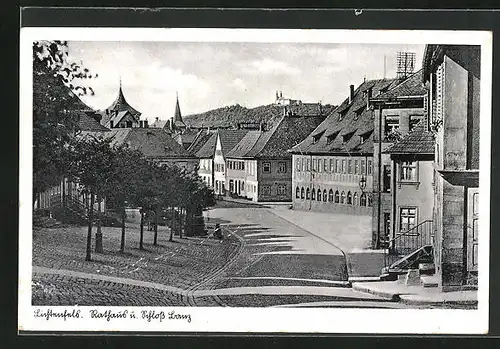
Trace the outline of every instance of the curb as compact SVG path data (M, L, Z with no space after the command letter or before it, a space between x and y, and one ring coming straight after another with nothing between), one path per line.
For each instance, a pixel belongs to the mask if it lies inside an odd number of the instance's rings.
M445 301L447 300L439 301L434 301L422 299L416 295L400 295L399 298L401 303L409 305L451 305L478 306L478 300L457 300Z
M355 282L356 283L352 283L352 289L359 292L371 294L388 300L397 302L400 301L400 295L398 294L387 292L371 289L373 288L364 287L359 285Z

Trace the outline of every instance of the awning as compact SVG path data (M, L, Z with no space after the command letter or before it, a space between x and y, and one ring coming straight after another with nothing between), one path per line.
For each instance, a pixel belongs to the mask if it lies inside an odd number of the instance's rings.
M438 173L448 182L453 185L459 186L478 187L479 185L479 170L438 170Z

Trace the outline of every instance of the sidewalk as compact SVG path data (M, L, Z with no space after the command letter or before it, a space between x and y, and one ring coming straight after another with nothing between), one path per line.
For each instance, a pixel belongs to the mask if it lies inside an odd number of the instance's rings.
M437 288L426 288L422 286L408 286L397 281L385 281L383 282L358 282L352 283L353 290L370 294L394 301L399 301L406 304L413 305L460 305L472 307L477 307L477 291L472 290L448 292L443 292Z
M384 250L373 250L369 249L371 244L371 217L367 216L354 216L345 214L314 212L288 209L288 207L278 206L271 208L271 212L276 215L340 248L346 255L349 277L349 281L379 280L378 278L384 265Z

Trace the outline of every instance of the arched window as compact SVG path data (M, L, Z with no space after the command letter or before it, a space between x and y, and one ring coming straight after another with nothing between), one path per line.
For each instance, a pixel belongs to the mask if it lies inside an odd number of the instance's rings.
M360 197L360 206L366 206L366 194L364 193L362 193Z
M302 187L301 190L301 199L304 199L304 187Z
M315 195L316 197L315 193L316 193L313 187L311 195L311 200L315 200L316 199Z
M358 206L359 202L358 201L358 194L359 193L355 192L353 198L353 205Z
M296 190L296 198L300 198L300 189L297 185Z
M325 188L323 191L323 202L327 202L327 192Z
M372 206L372 197L369 193L367 196L367 206L370 207Z
M352 205L352 195L350 191L348 191L347 198L347 204Z
M328 200L329 202L333 202L334 198L334 194L332 189L330 189L329 192L328 196Z
M317 191L317 200L320 201L322 200L321 190L319 188Z
M334 199L335 201L333 202L338 203L340 202L339 190L335 191L335 199Z
M310 190L308 187L306 190L306 199L309 200L310 198Z
M345 204L346 195L344 191L341 192L340 202L341 204Z

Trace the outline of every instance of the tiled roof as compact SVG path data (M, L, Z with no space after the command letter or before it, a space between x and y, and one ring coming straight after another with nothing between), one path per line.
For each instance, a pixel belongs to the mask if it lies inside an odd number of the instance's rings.
M372 116L372 112L366 107L367 101L367 97L363 92L371 89L372 98L386 92L398 84L400 82L395 79L365 80L354 92L351 102L348 98L337 108L315 129L297 145L290 149L290 153L364 153L368 154L373 153L373 134L361 144L361 136L369 132L375 128ZM344 135L348 135L352 133L354 135L344 142ZM317 135L324 130L324 133L319 137L313 137L313 135ZM336 138L331 136L336 134Z
M426 95L427 91L423 83L423 70L420 70L401 82L397 85L392 88L388 91L377 96L373 99L381 100L392 99L396 99L400 97L421 96Z
M168 134L161 129L155 128L116 128L104 133L98 133L107 138L113 138L112 145L121 145L126 144L130 147L140 151L148 158L191 158L192 156ZM97 132L86 132L85 134L95 134Z
M167 121L166 120L162 120L158 119L159 120L155 120L150 126L152 128L162 128L166 125Z
M200 130L189 147L187 149L189 153L194 155L198 157L197 153L200 151L211 138L215 132L215 129L214 131L204 130Z
M208 133L205 131L200 131L205 133L194 142L201 144L197 151L194 151L194 148L190 147L188 150L193 153L196 157L201 158L212 158L215 152L217 139L217 133L215 132Z
M118 95L117 97L110 107L107 108L107 110L112 111L124 111L126 110L130 112L133 116L138 118L141 114L141 113L132 107L126 100L123 93L121 85L120 84Z
M250 130L246 134L226 155L226 158L242 158L247 157L246 155L255 145L263 132L261 131Z
M78 121L77 126L80 131L88 131L101 132L105 132L109 131L109 129L100 124L96 119L96 118L88 114L94 114L94 112L92 112L78 111L77 113L79 117Z
M384 153L397 154L434 154L434 148L435 144L434 135L428 130L424 121L420 121L403 139L389 147Z

